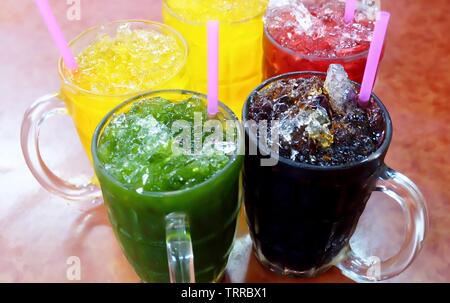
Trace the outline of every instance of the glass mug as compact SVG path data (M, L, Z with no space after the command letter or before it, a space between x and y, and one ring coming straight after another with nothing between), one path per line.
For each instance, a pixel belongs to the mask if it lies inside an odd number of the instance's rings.
M263 58L262 48L263 26L263 16L268 0L252 0L246 1L245 5L252 5L259 8L251 13L251 17L238 20L220 20L219 35L219 98L233 110L236 115L240 116L242 106L251 90L260 83L262 79L261 63ZM207 22L196 19L187 19L183 14L187 6L194 5L200 5L202 1L182 0L163 0L162 12L164 22L179 31L186 39L191 50L188 62L188 70L191 81L190 89L203 93L207 93L207 45ZM244 4L234 1L229 10L236 13L244 10ZM214 15L212 8L205 9L205 14ZM218 18L210 16L212 20Z
M75 85L67 78L67 70L61 58L58 64L59 77L61 84L60 92L46 95L38 99L26 112L22 123L21 136L22 151L29 169L40 184L49 191L67 199L76 200L94 199L100 196L100 192L95 184L77 185L64 180L55 175L47 166L41 156L39 146L39 133L42 123L47 119L55 115L68 115L72 118L85 151L90 159L90 151L92 136L97 125L107 113L121 102L136 95L140 91L131 91L125 94L117 95L106 95L86 90ZM125 25L132 29L155 31L175 38L179 47L183 50L184 58L172 77L154 89L173 88L185 88L188 84L188 78L186 72L186 62L188 55L188 48L184 39L178 32L167 26L158 22L135 20L121 20L94 27L86 30L68 44L76 55L93 43L100 34L107 34L114 36L118 29Z
M338 267L343 274L357 281L370 281L387 279L397 275L407 268L418 254L423 244L428 224L426 205L423 195L411 180L390 168L383 162L391 141L393 128L389 113L378 97L373 94L373 98L381 108L385 123L385 137L381 146L369 157L359 162L329 167L321 167L297 162L281 157L275 166L260 166L260 160L268 157L259 155L246 155L244 161L243 177L245 209L257 258L263 265L280 274L296 276L311 277L326 271L333 265ZM349 243L360 217L372 192L381 192L393 198L401 207L405 216L406 234L403 245L398 253L379 264L380 273L373 273L373 260L365 259L352 252ZM247 121L249 105L257 93L268 87L275 81L282 79L308 78L314 76L325 78L326 74L318 72L296 72L278 76L263 83L250 95L243 109L243 122ZM251 128L245 130L246 150L257 150L257 136ZM269 154L263 147L259 146L258 151Z
M264 54L263 67L263 74L265 80L282 74L299 71L311 71L326 72L330 64L339 64L343 66L351 80L361 83L363 78L365 68L369 51L368 47L349 54L344 54L331 58L311 55L307 55L284 46L277 41L269 32L267 22L264 26L263 45ZM357 4L360 6L365 6L373 2L377 7L381 7L380 0L369 1L365 0L360 2L367 2Z
M140 193L128 188L108 173L98 156L98 143L106 126L116 114L128 111L131 106L143 98L164 97L169 100L183 100L193 95L206 100L206 96L192 92L180 90L167 90L150 92L131 99L123 103L110 112L97 127L92 141L92 154L96 175L100 184L112 227L126 257L142 280L146 282L206 282L219 281L223 275L233 243L240 206L239 193L241 168L243 155L236 153L225 167L213 175L210 179L189 188L170 192L145 192ZM219 109L227 121L238 123L237 118L229 108L220 102ZM241 135L239 131L236 139L238 143L237 152L242 148Z

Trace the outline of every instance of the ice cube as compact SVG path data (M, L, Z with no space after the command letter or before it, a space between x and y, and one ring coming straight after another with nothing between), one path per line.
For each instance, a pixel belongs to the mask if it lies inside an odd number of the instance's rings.
M297 33L303 33L312 34L313 24L315 19L304 5L302 0L270 0L268 7L268 11L267 16L270 20L268 23L270 27L281 28L294 27ZM287 18L287 17L285 14L287 14L293 18Z
M357 11L355 15L355 20L358 22L365 20L370 20L375 21L377 17L377 15L380 11L380 0L359 0L358 3Z
M286 7L290 7L296 5L297 3L301 3L301 0L270 0L268 5L268 9L269 11L277 8Z
M291 143L293 135L298 129L304 128L305 136L307 139L315 141L320 146L325 148L330 146L334 140L329 128L331 122L325 109L321 107L314 108L310 107L306 107L301 109L295 108L286 112L281 116L280 121L279 133L285 141Z
M327 20L327 23L334 22L332 23L338 24L342 21L344 8L345 6L345 1L329 0L314 0L309 4L313 7L311 9L313 13L323 20Z
M353 85L344 69L342 65L336 64L331 64L328 69L327 76L325 81L324 86L330 97L330 105L332 110L340 114L345 114L348 110L352 104L350 101L352 94L353 96L354 90Z
M232 142L223 141L221 142L216 142L214 146L216 150L216 152L219 152L220 154L231 155L235 153L237 149L237 147L236 143Z
M331 122L330 121L327 113L325 109L319 106L310 113L308 123L305 130L308 135L309 139L316 141L322 148L327 148L332 144L333 140L333 136L330 131L329 127Z
M297 123L297 117L292 118L292 112L293 111L289 110L281 114L281 116L279 122L279 134L285 141L290 142L292 141L292 135L296 127Z

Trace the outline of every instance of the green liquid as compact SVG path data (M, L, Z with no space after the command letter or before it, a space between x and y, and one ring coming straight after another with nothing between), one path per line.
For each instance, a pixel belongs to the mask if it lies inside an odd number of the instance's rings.
M180 131L172 128L172 122L182 120L194 124L195 113L200 113L203 123L207 120L205 100L193 96L184 100L175 102L164 98L141 99L133 103L127 111L114 115L101 134L96 149L95 169L101 185L104 198L112 225L125 254L142 280L149 282L169 282L164 216L172 212L184 212L189 219L194 255L194 263L197 282L213 281L219 277L225 268L235 234L236 220L240 205L238 199L240 170L242 161L241 156L224 152L223 144L202 148L194 154L181 154L173 152L172 145ZM218 117L222 126L226 129L223 112ZM211 133L205 133L199 139L204 143ZM194 152L194 134L190 146Z

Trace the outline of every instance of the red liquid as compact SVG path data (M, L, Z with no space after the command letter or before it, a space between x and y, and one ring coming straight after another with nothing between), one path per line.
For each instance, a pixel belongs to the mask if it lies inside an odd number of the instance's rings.
M267 33L266 33L263 40L264 50L264 62L263 66L264 78L267 79L280 74L297 71L315 71L326 72L330 64L339 64L343 65L350 79L361 84L367 59L367 50L353 57L346 58L346 57L330 59L326 58L316 58L312 59L293 54L283 49L278 45L274 45L271 41L272 39L267 37Z
M362 19L346 25L343 19L344 9L344 4L336 0L327 1L316 1L315 4L305 3L305 9L311 16L312 25L307 33L298 29L298 20L293 12L295 8L290 6L269 10L266 17L265 32L263 43L264 49L264 75L265 79L284 73L298 71L317 71L326 72L330 64L339 64L343 65L351 80L361 83L363 76L374 25L372 21ZM300 18L300 20L307 20L307 18Z

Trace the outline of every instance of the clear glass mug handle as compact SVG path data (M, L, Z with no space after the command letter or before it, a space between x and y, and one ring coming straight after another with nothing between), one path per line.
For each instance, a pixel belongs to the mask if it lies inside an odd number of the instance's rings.
M426 204L425 200L422 194L415 184L407 177L387 167L383 167L383 171L376 184L374 191L382 192L395 200L402 208L406 224L406 232L403 244L397 254L385 260L380 260L376 258L371 258L365 259L358 256L348 247L342 258L343 259L337 266L343 274L357 281L379 281L388 279L398 275L406 269L413 261L421 249L425 238L428 226L428 220Z
M21 145L23 154L26 162L30 170L38 182L47 190L69 200L89 200L93 204L97 204L101 203L101 199L96 199L101 197L101 192L98 186L92 183L81 185L72 184L60 178L51 171L45 163L40 154L39 140L40 128L43 123L49 118L56 115L67 115L67 109L63 101L59 99L57 93L47 95L43 96L35 101L29 109L25 112L21 128Z
M166 243L168 263L170 283L195 283L194 258L190 234L190 230L186 215L183 213L175 213L177 212L168 214L165 218L166 224Z

